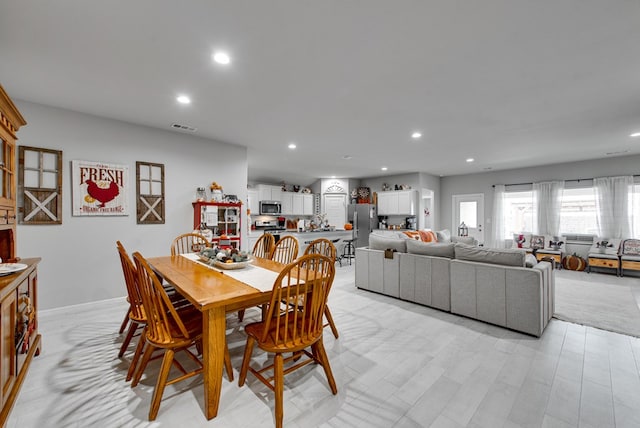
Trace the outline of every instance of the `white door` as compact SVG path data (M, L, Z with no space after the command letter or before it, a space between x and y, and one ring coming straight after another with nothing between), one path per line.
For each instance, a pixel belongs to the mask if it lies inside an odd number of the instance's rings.
M334 226L338 229L342 229L346 221L346 204L347 200L345 194L325 194L323 203L324 211L327 215L326 219L328 220L329 225Z
M484 244L484 194L469 194L465 195L452 195L453 202L452 211L452 229L451 233L458 236L458 227L464 222L468 229L468 236L473 237L477 240L479 244Z

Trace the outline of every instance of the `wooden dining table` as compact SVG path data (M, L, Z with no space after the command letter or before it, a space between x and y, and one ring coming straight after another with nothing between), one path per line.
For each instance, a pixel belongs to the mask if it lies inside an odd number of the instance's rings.
M148 258L151 267L166 281L175 287L177 291L191 302L203 315L203 340L204 394L206 419L212 419L217 415L221 393L226 329L226 313L270 302L271 291L261 291L222 272L210 269L202 264L180 255ZM279 272L286 266L268 259L254 258L252 265L276 272Z

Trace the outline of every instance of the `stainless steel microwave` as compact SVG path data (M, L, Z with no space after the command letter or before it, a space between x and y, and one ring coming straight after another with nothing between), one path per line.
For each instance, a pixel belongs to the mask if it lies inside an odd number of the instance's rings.
M260 201L260 215L281 215L281 203L278 201Z

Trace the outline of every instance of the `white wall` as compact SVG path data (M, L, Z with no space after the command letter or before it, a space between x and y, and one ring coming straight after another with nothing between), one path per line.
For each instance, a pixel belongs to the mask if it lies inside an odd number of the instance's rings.
M115 244L119 239L131 254L138 250L146 257L169 255L171 242L175 236L193 230L192 203L197 186L208 186L213 180L222 185L225 193L238 195L241 200L246 201L247 175L247 159L246 148L212 141L176 132L159 130L26 102L15 102L28 124L18 132L18 144L63 151L63 225L17 225L17 256L24 258L37 256L43 258L39 268L39 308L45 309L122 296L126 294ZM128 165L130 178L129 195L130 215L125 217L71 217L71 173L70 160L78 159ZM166 220L164 225L137 225L136 220L135 187L135 161L157 162L165 165ZM243 225L247 219L243 210Z
M492 235L492 224L487 221L493 217L493 184L510 184L560 180L590 179L596 177L630 175L640 174L640 155L620 157L610 157L602 159L508 170L446 177L441 178L440 217L440 227L455 230L451 225L452 207L452 195L461 194L483 193L485 208L485 241L489 242Z

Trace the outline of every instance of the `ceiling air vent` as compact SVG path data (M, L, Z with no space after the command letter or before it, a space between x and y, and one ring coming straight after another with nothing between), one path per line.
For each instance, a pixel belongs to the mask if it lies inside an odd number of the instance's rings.
M190 126L176 123L172 123L174 124L171 124L171 128L178 130L184 131L193 132L197 131L197 128L191 127Z

